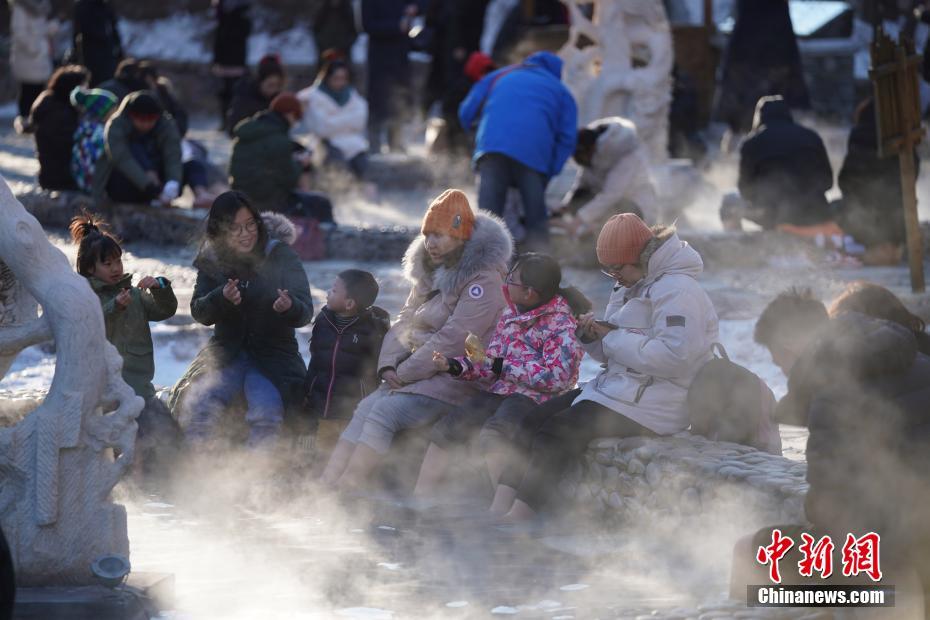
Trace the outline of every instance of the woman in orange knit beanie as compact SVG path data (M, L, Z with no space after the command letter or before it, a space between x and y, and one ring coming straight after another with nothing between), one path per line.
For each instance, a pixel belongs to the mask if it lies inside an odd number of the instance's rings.
M465 337L473 332L487 345L506 303L503 293L503 277L507 270L512 252L512 240L503 221L489 213L473 211L465 194L458 189L445 190L431 203L424 217L420 236L412 242L403 260L405 275L413 286L406 303L384 339L378 363L379 375L383 381L379 389L361 401L335 449L323 475L323 483L342 488L354 488L363 484L389 449L395 433L404 429L430 425L469 398L475 387L437 370L433 362L434 350L450 357L459 357L465 352Z

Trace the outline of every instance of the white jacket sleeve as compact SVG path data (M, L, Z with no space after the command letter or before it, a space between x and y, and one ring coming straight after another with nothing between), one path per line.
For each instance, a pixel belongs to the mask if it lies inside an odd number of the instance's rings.
M629 197L630 189L638 182L637 175L649 174L631 157L623 157L610 170L605 179L601 190L576 213L587 227L592 230L611 216L610 209L616 209L621 199ZM645 211L651 209L653 205L636 205Z
M618 329L609 333L602 341L605 353L612 360L647 375L671 379L688 377L693 373L695 364L707 354L707 344L705 340L705 318L703 314L703 301L687 288L663 288L653 287L652 337L633 329Z

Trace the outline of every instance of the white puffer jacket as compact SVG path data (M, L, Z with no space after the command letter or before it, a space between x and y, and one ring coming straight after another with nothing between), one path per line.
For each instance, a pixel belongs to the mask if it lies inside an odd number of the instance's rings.
M10 54L10 63L12 74L17 82L33 84L45 84L51 75L53 68L51 55L50 38L56 29L54 23L40 12L30 12L18 2L11 5L11 28L12 40Z
M353 88L348 102L342 106L317 86L312 86L298 92L297 96L304 109L304 120L307 130L319 138L327 141L340 150L348 160L369 149L366 134L368 114L368 103Z
M587 189L595 195L576 214L595 235L603 223L612 216L619 201L625 199L632 201L642 210L644 219L649 224L655 223L658 214L657 195L650 177L648 149L638 136L636 126L629 120L619 117L608 117L591 122L586 128L595 129L604 126L608 128L597 138L596 149L590 167L581 167L575 182L575 189Z
M619 327L601 340L585 347L588 353L605 364L604 370L586 385L576 401L594 401L619 413L661 435L673 434L688 428L690 424L686 401L688 387L703 364L711 358L711 345L718 340L718 319L712 302L695 278L703 271L703 263L699 254L685 242L681 241L673 229L666 229L646 250L651 253L645 278L632 288L618 288L611 297L605 313L605 320Z

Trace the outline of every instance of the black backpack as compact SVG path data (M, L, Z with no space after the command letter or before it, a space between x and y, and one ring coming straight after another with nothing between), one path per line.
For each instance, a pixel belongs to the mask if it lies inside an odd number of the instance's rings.
M776 400L771 390L762 379L748 369L731 361L722 345L716 342L711 346L715 357L704 364L695 377L688 390L687 401L689 408L692 433L717 441L725 441L751 446L760 450L781 454L777 425L772 420Z

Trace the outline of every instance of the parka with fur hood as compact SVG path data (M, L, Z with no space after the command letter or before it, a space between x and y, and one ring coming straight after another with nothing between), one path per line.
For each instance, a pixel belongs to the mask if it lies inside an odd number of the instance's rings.
M477 211L474 232L464 246L461 257L455 266L432 267L425 249L424 236L418 236L410 245L403 260L405 276L413 286L404 306L384 340L378 364L379 374L393 368L405 385L399 392L422 395L453 404L459 403L477 387L470 382L460 381L446 373L438 372L432 360L434 350L449 358L463 355L465 339L470 332L476 334L487 346L506 303L503 291L503 281L512 253L512 239L503 221L485 211Z
M265 212L261 215L268 235L263 258L248 270L236 269L222 263L214 247L208 242L193 262L198 271L191 303L191 315L198 323L214 327L214 334L173 389L168 405L183 428L189 421L182 401L185 393L198 378L206 373L222 368L244 351L279 391L285 404L286 420L293 417L302 403L302 387L305 374L305 366L298 349L295 330L308 324L314 315L308 280L300 260L290 246L296 238L296 229L283 215ZM236 307L223 296L223 287L230 278L238 278L243 301ZM290 310L279 314L272 307L277 295L277 289L287 289L293 302Z
M588 129L598 130L603 127L603 132L597 139L595 151L590 166L580 168L573 190L584 189L591 191L594 197L578 210L577 215L589 230L599 230L600 226L616 212L616 207L620 201L625 199L633 202L640 208L645 222L655 222L658 214L656 191L650 178L648 149L638 136L635 124L621 117L610 117L597 120L587 125Z
M619 287L615 289L608 303L603 319L618 327L600 340L584 346L593 359L604 362L604 369L586 385L576 401L594 401L625 416L660 435L668 435L687 429L690 424L686 400L689 385L703 364L711 358L711 345L718 340L718 318L712 303L696 278L703 270L702 258L691 246L680 240L674 228L655 227L656 237L649 241L639 260L647 268L644 278L631 288Z

